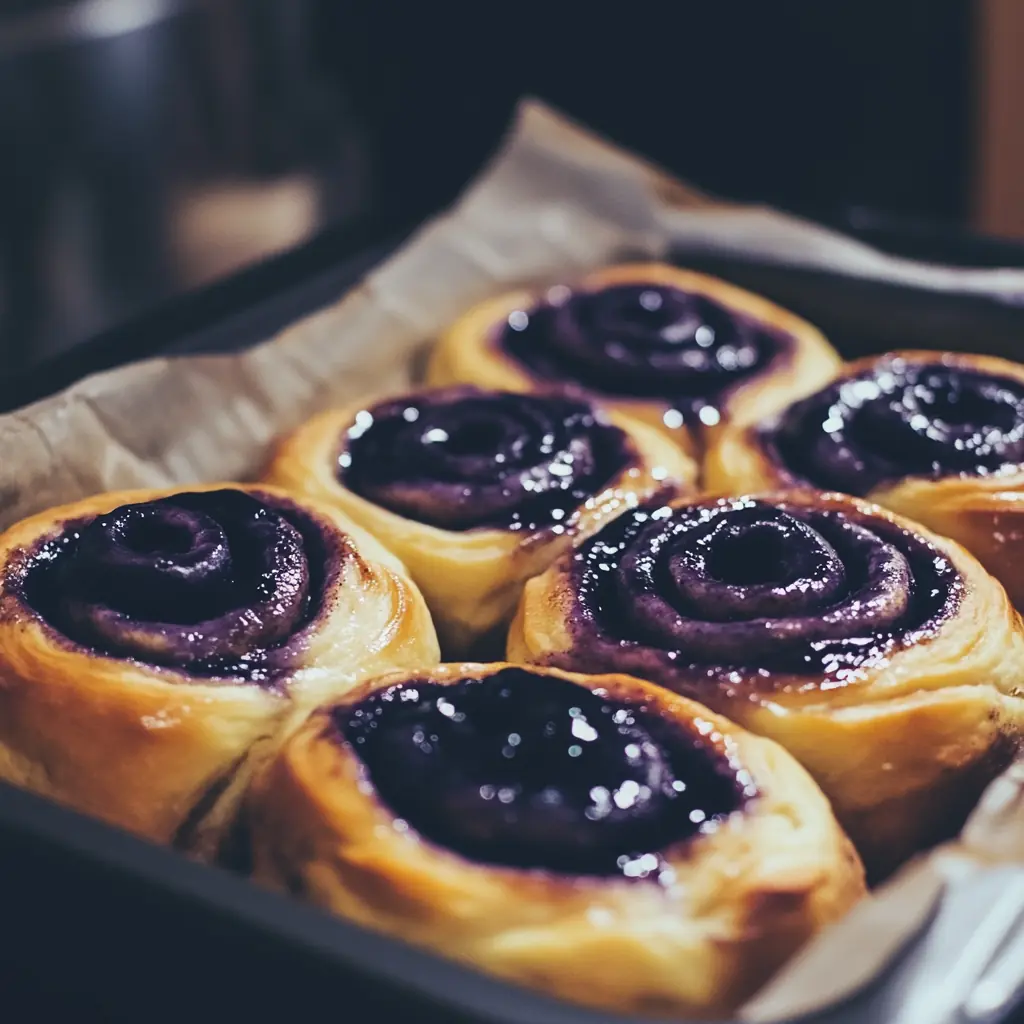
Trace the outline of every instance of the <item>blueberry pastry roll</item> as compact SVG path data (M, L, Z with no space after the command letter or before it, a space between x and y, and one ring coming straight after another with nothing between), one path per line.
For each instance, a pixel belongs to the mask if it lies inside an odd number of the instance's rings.
M417 393L319 415L280 445L266 479L335 506L372 532L404 562L429 604L446 658L483 657L489 651L499 654L524 581L543 570L578 537L592 533L604 522L656 494L688 489L697 472L694 463L652 428L616 413L606 414L587 401L553 394L533 395L458 387Z
M363 679L389 669L433 664L440 653L424 601L396 558L333 509L290 498L273 488L213 485L186 492L129 491L98 495L24 519L0 536L0 777L154 841L207 851L228 821L251 758L267 750L288 722Z
M863 869L816 784L783 749L664 689L619 674L595 677L499 664L447 664L425 673L394 673L367 683L311 716L256 781L247 806L255 878L355 921L554 995L617 1012L706 1017L728 1014L818 929L842 915L864 891Z
M554 384L574 386L662 430L691 454L697 454L725 422L754 422L832 379L841 359L813 326L762 298L714 278L660 264L618 266L595 271L578 280L541 290L521 290L488 300L467 312L438 340L427 369L429 384L469 383L534 392Z
M915 851L954 834L986 784L1006 765L1018 746L1024 712L1024 646L1021 623L999 583L961 546L858 499L807 491L755 498L687 500L628 512L528 584L509 638L509 658L587 672L619 671L640 675L689 697L786 747L818 781L865 860L870 876L880 877Z
M1024 365L993 357L910 350L851 363L837 380L777 415L751 427L726 431L708 453L707 473L710 487L732 492L802 484L866 497L962 543L1003 583L1018 608L1024 607Z

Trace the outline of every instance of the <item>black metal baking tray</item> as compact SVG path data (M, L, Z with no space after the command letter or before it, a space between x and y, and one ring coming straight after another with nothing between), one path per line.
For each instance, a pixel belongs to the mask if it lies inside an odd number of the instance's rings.
M32 1020L73 1009L77 1020L288 1019L329 1015L355 1022L382 1016L448 1024L610 1024L615 1018L557 1003L363 930L255 886L221 870L202 866L22 792L0 785L0 993L6 1019L17 1022L17 1000L32 1000ZM328 234L306 246L129 324L0 386L0 409L11 409L54 392L86 374L150 355L235 349L257 342L349 289L412 230L420 216L379 220ZM889 346L894 321L918 323L924 297L913 292L753 264L717 262L711 269L806 311L829 333L838 328L859 351ZM1024 248L925 228L862 221L843 226L885 248L945 262L1024 267ZM911 952L871 992L819 1019L824 1024L850 1024L879 1019L879 999L890 999L914 964ZM948 299L960 330L978 329L976 343L991 333L993 311L953 296ZM1011 324L996 316L999 338L1024 337L1019 311Z

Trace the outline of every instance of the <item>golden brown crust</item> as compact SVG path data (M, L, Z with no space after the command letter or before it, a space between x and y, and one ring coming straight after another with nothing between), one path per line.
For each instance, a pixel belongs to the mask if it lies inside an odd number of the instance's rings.
M625 509L664 491L689 493L696 482L696 465L658 432L626 416L614 413L608 419L626 433L638 457L565 523L564 531L545 530L523 534L501 529L450 531L421 523L376 505L348 489L338 478L337 463L349 428L366 404L362 402L318 415L280 442L264 478L270 482L338 508L376 536L401 559L428 602L446 658L480 656L489 648L500 651L524 583L570 547L574 537L587 537Z
M586 290L630 282L661 284L705 295L724 305L794 338L793 352L781 355L763 372L754 375L724 394L719 425L702 429L700 441L690 429L666 425L665 414L673 408L671 399L634 399L597 394L604 405L623 412L660 430L692 455L698 455L703 444L728 422L753 423L820 387L835 375L842 360L815 327L766 299L710 276L660 263L609 266L583 275L573 285ZM525 391L541 391L553 382L541 380L495 344L495 330L515 310L533 307L544 291L521 289L484 301L463 314L438 340L427 366L427 382L432 385L463 383Z
M865 497L962 544L1003 584L1017 608L1024 608L1024 466L1015 472L973 476L952 475L935 479L908 476L897 482L879 486ZM716 437L706 453L703 470L706 487L711 491L736 493L796 486L801 483L765 448L756 425L731 426ZM915 363L942 364L1013 379L1024 383L1024 365L996 357L922 350L902 350L879 357L868 357L851 362L843 368L841 375L861 373L882 359L901 358Z
M10 568L41 539L58 535L65 523L104 514L124 504L147 501L181 492L232 488L293 500L275 487L206 484L167 490L134 490L102 494L49 510L15 524L0 537L0 777L154 841L172 843L187 824L189 839L207 853L229 817L227 804L237 797L242 768L255 750L265 751L289 722L368 675L392 666L428 665L438 659L437 644L424 602L394 556L335 510L304 501L302 506L326 528L343 534L353 553L321 614L310 629L306 648L282 691L253 684L197 680L183 671L100 654L66 640L23 600L10 584ZM189 819L201 811L209 829Z
M338 738L327 710L320 710L296 733L252 788L246 814L257 881L291 892L360 923L470 963L511 980L613 1012L694 1016L725 1015L742 1002L818 928L842 915L864 892L863 870L819 790L799 765L775 744L752 735L689 700L628 676L587 677L543 670L622 699L637 701L685 723L703 719L716 741L729 746L752 777L761 795L716 831L662 852L676 872L677 886L607 878L582 878L491 866L470 861L394 825L394 817L365 784L361 764L350 746ZM450 664L415 677L448 684L508 667ZM396 672L346 694L344 705L411 677Z
M859 670L856 679L836 688L822 688L814 677L795 677L782 685L759 687L755 671L741 685L722 687L709 684L701 702L753 732L776 740L804 765L829 797L839 820L856 845L873 878L883 877L913 852L947 838L959 825L986 785L1012 757L1024 733L1024 628L1003 589L963 547L867 502L840 495L792 491L752 495L765 500L850 510L852 514L882 517L918 534L948 556L966 583L958 610L929 638L894 651L883 663ZM581 662L569 623L574 603L567 559L563 559L528 584L509 633L507 655L510 660L574 668Z

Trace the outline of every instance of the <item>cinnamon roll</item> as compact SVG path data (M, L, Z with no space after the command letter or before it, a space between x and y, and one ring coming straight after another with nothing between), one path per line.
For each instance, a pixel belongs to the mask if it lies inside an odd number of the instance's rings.
M606 414L587 401L553 394L533 395L461 387L416 393L319 415L281 444L265 478L292 490L335 505L372 532L402 559L424 594L434 618L446 658L499 654L524 581L541 571L578 537L589 535L605 521L657 493L688 488L696 474L694 463L653 429L619 414Z
M545 992L612 1011L707 1017L733 1010L818 928L840 916L864 891L863 870L822 794L801 767L774 743L748 733L688 699L623 674L594 677L500 664L447 664L424 673L394 673L367 683L311 716L256 781L246 806L255 878L368 926Z
M708 453L707 474L709 487L731 492L805 484L866 497L962 543L1003 583L1018 608L1024 608L1024 365L993 357L925 351L905 351L852 362L837 380L772 418L747 428L725 431Z
M616 408L657 427L693 455L727 422L751 423L821 386L838 371L841 359L813 326L764 299L712 277L659 264L613 266L546 289L517 291L486 301L467 312L439 339L427 368L430 384L468 383L534 392L556 383L585 390Z
M621 671L643 676L699 701L790 750L818 781L875 878L880 878L913 852L954 834L985 786L1018 749L1024 715L1024 640L1021 623L998 582L964 549L876 506L841 495L797 492L772 496L675 502L631 510L528 584L509 637L508 658L587 672Z
M430 665L439 658L436 638L423 600L392 554L334 510L290 498L278 489L224 484L197 487L188 492L129 491L98 495L33 516L0 535L0 777L149 839L209 853L227 825L254 756L271 749L288 723L368 676L392 667Z

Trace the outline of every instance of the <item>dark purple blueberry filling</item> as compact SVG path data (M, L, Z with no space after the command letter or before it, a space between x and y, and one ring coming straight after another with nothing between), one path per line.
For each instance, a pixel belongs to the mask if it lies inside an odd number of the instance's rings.
M756 795L750 776L696 728L669 721L644 708L616 701L568 681L510 667L481 678L467 678L449 685L414 680L375 694L356 705L335 711L335 724L360 757L379 796L395 814L424 837L477 862L579 875L616 875L668 879L661 852L712 827Z
M849 516L838 510L775 505L747 499L686 507L636 510L614 521L582 547L571 565L577 603L572 624L576 640L567 662L581 670L598 671L610 665L700 695L700 679L726 679L736 669L831 676L839 681L857 668L886 655L894 646L930 632L957 608L963 584L954 566L926 541L882 519Z
M730 388L766 368L775 358L791 350L792 338L703 296L663 285L623 284L592 291L551 290L546 300L533 309L513 311L500 333L499 344L540 378L574 383L613 396L661 398L673 403L682 418L713 424L720 399Z
M844 378L789 408L776 424L762 432L765 443L794 475L821 488L865 496L880 484L910 476L978 475L1024 464L1024 383L942 364L917 364L891 358L856 376Z
M271 505L240 491L227 489L213 492L184 493L146 503L123 506L93 520L71 525L61 536L44 544L31 558L21 583L24 600L69 640L110 655L185 669L194 675L239 677L256 681L269 679L288 659L274 657L294 634L313 618L321 606L325 575L334 557L318 525L294 507Z
M461 388L383 403L359 414L349 431L339 461L339 477L349 489L374 503L415 521L454 531L484 527L531 531L542 528L563 529L578 506L601 491L636 458L626 434L602 419L588 403L555 396L535 396Z

